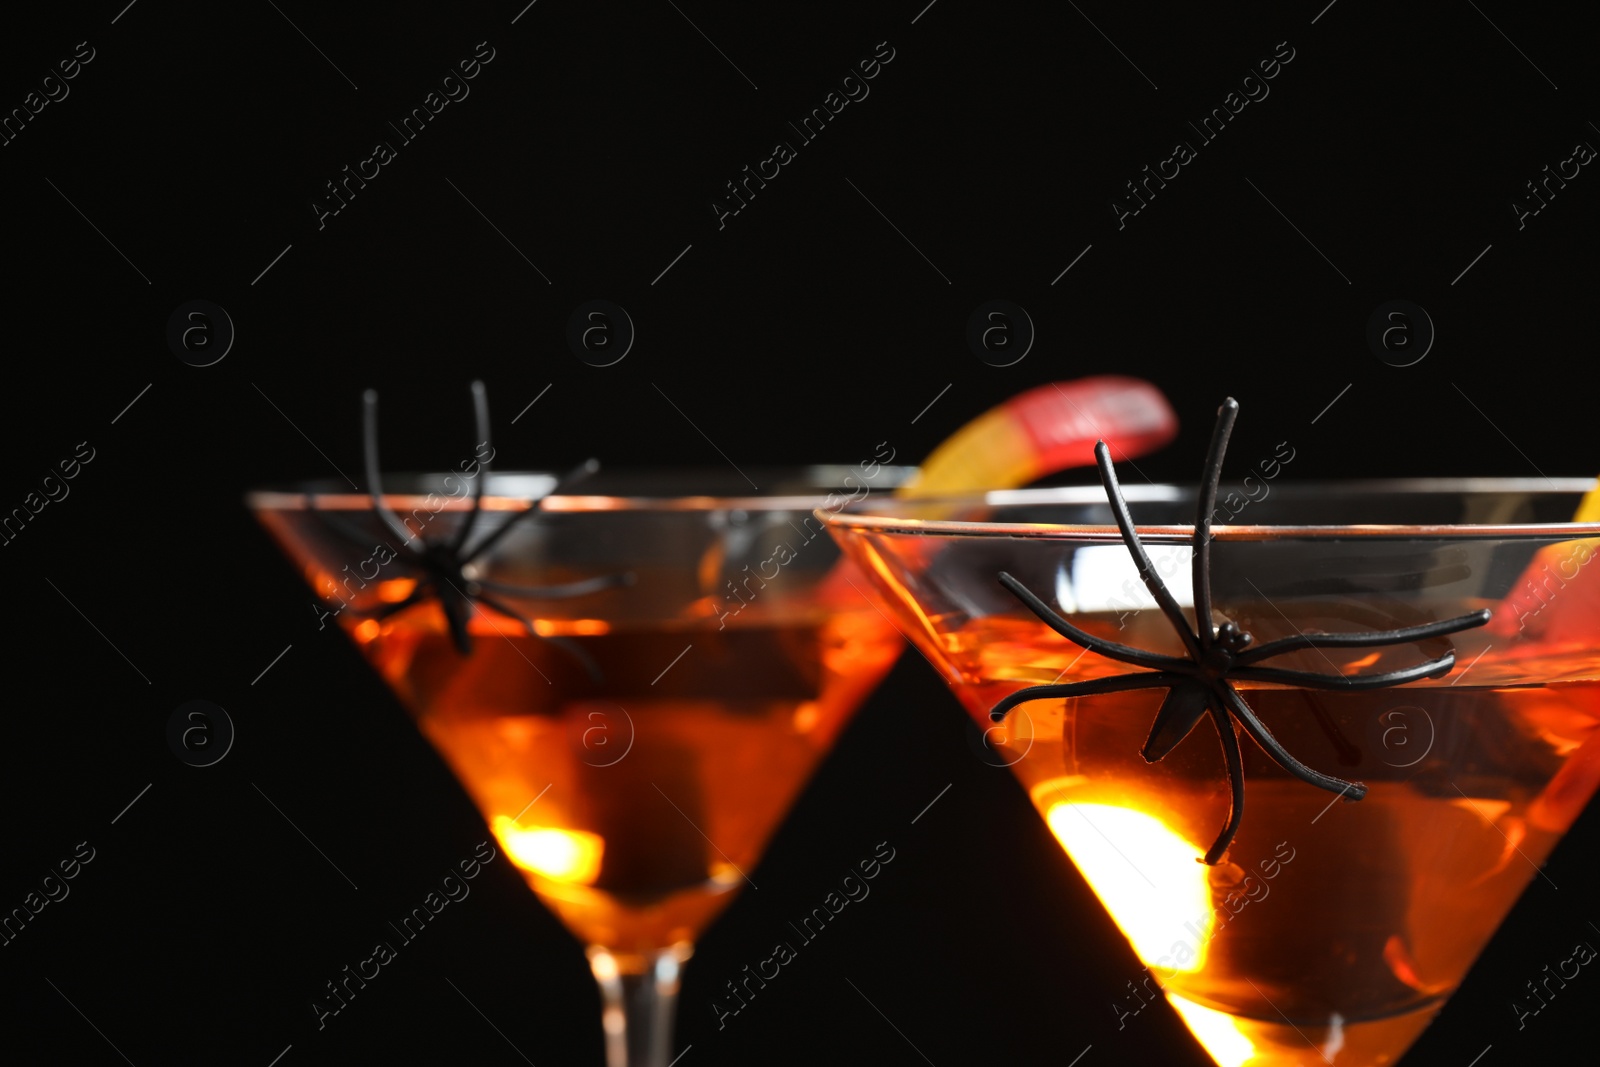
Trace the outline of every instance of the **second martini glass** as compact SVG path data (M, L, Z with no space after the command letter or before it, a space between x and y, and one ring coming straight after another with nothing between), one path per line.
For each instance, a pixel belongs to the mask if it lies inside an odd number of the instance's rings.
M1253 648L1285 650L1232 682L1263 730L1304 769L1333 778L1319 790L1248 736L1218 737L1236 727L1176 698L1189 679L1170 666L1188 654L1171 618L1194 622L1198 583L1191 586L1196 492L1169 486L1130 487L1126 495L1134 530L1174 601L1164 612L1148 592L1101 488L1006 492L966 500L866 501L832 518L831 529L1007 760L1044 819L1147 967L1110 995L1134 1012L1159 989L1221 1067L1276 1067L1315 1062L1358 1067L1394 1063L1436 1014L1600 783L1600 582L1591 568L1600 525L1563 522L1592 483L1475 480L1274 487L1266 500L1228 490L1218 502L1242 514L1208 541L1212 616L1253 634ZM1369 678L1427 667L1403 688L1312 687L1307 677ZM1087 648L1083 638L1152 654L1142 668ZM1466 618L1467 629L1423 634L1435 623ZM1406 641L1360 639L1394 629L1412 631Z
M253 493L248 502L461 780L504 850L537 894L585 944L602 996L610 1067L666 1067L679 973L697 937L748 880L769 838L848 719L886 672L902 645L889 622L842 578L838 550L811 511L903 482L908 471L873 464L866 468L818 468L757 474L764 491L724 495L726 476L679 471L632 478L605 474L582 482L586 495L546 496L558 481L549 475L497 473L482 479L481 501L465 488L481 478L444 475L384 479L381 514L370 495L311 489Z

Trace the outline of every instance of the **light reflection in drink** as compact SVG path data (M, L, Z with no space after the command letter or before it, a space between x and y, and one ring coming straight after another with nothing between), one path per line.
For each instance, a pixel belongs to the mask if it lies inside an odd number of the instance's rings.
M570 884L591 885L599 874L605 843L599 835L583 831L543 827L520 827L510 816L495 816L492 822L493 831L514 863L523 869L550 879Z
M1197 972L1204 966L1213 913L1207 868L1195 860L1203 850L1167 826L1162 820L1145 812L1109 804L1056 802L1048 808L1047 823L1144 963L1171 972ZM1197 930L1184 926L1185 917L1193 917Z

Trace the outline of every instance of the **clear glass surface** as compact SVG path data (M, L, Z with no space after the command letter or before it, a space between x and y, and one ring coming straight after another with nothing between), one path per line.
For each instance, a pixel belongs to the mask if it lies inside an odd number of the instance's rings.
M812 511L899 484L907 472L874 464L872 471L832 468L752 473L762 490L721 473L600 474L574 494L543 499L537 516L525 515L555 479L543 474L493 474L475 518L469 480L454 476L387 477L385 502L406 526L406 542L380 520L368 495L317 488L252 493L248 502L320 598L328 619L346 630L458 777L506 854L542 901L585 943L602 995L610 1067L666 1067L677 978L696 938L747 881L769 839L848 719L890 666L902 645L891 625L864 597L865 581L841 556ZM515 525L463 569L442 579L417 562L415 551L451 545L463 533L467 556L507 523ZM531 590L606 579L557 599ZM450 597L464 602L451 619Z
M1242 681L1244 699L1288 751L1317 770L1370 787L1357 804L1298 781L1244 737L1244 822L1222 864L1197 863L1228 818L1230 795L1219 737L1207 719L1161 761L1148 764L1139 753L1167 691L1158 688L1021 703L997 726L988 713L999 700L1028 686L1078 682L1139 670L1082 648L1047 627L996 580L1007 571L1070 623L1098 637L1170 655L1185 654L1176 632L1142 584L1100 487L1009 492L962 500L864 501L831 518L830 530L873 582L888 612L943 674L1146 966L1115 994L1134 1012L1160 989L1211 1057L1225 1067L1272 1067L1322 1061L1341 1067L1394 1063L1434 1017L1600 783L1600 572L1600 526L1566 523L1590 481L1483 481L1224 486L1212 549L1213 625L1233 620L1260 644L1298 634L1390 630L1492 609L1483 628L1384 648L1305 648L1273 658L1271 666L1328 674L1382 673L1455 651L1448 676L1361 693ZM1127 486L1130 508L1153 561L1192 624L1192 491L1168 486Z

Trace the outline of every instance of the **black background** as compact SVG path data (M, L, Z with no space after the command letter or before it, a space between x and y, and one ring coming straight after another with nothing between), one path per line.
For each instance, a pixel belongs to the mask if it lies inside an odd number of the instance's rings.
M10 511L84 440L95 460L0 553L9 600L0 905L8 910L83 839L97 858L0 956L0 1035L7 1063L121 1063L218 1062L280 1064L477 1062L601 1063L598 1005L581 951L502 862L321 1033L308 1002L487 832L459 788L342 635L314 627L304 589L240 504L250 485L359 471L359 390L383 392L387 467L436 468L469 440L469 379L488 381L503 466L720 464L769 464L865 460L884 439L912 462L977 412L1031 385L1115 370L1155 380L1179 409L1181 437L1139 465L1152 479L1193 479L1216 402L1230 392L1244 406L1231 455L1297 449L1288 477L1595 474L1591 243L1600 183L1586 168L1519 231L1512 199L1596 131L1591 39L1559 15L1467 2L1403 11L1367 0L1245 5L816 4L761 11L742 3L399 3L337 13L301 2L65 4L0 36L0 107L11 109L84 39L96 57L1 153L7 350L0 510ZM682 1063L1017 1063L1206 1062L1164 1005L1117 1025L1110 1003L1140 968L1007 773L975 758L961 712L920 658L909 652L838 744L741 897L705 937L687 973L678 1037ZM1407 1064L1538 1062L1587 1034L1576 988L1518 1030L1511 1004L1527 979L1592 940L1596 815L1577 825ZM720 1032L709 999L883 839L899 854L863 900ZM709 203L883 40L895 57L817 140L720 230ZM1269 88L1120 231L1109 202L1284 40L1295 51ZM496 56L455 102L321 230L310 203L483 40ZM240 731L228 759L206 770L181 765L163 737L171 709L193 697L223 704ZM996 369L965 347L967 314L992 297L1027 307L1039 337L1024 361ZM595 297L626 307L639 337L622 363L596 369L566 349L567 315ZM1439 337L1422 363L1389 367L1363 340L1372 308L1398 298L1427 308ZM226 307L238 334L226 360L188 367L165 344L168 314L196 297Z

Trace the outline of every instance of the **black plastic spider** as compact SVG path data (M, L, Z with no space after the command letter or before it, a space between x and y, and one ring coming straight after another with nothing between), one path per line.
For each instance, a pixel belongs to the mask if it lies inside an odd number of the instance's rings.
M599 675L594 662L568 639L539 635L533 622L499 598L505 596L551 599L581 596L632 582L632 574L608 575L555 586L526 587L470 576L470 566L502 540L518 524L541 513L544 500L597 471L600 464L592 458L570 472L524 510L511 516L475 544L468 546L482 512L482 499L492 457L488 406L483 382L471 383L479 448L489 447L489 458L478 460L476 473L463 476L473 480L472 506L449 539L431 542L412 532L385 501L378 455L377 393L369 389L363 395L363 446L366 478L374 512L400 542L395 561L418 576L416 587L402 600L360 613L369 618L385 619L434 597L443 611L455 647L463 655L470 655L474 646L467 621L479 605L521 623L529 635L559 646L579 660L592 675ZM331 512L312 507L315 514L337 534L358 547L371 548L371 537Z
M1364 797L1367 786L1319 773L1289 754L1254 713L1232 683L1242 681L1284 684L1316 689L1350 691L1381 688L1448 674L1455 662L1454 651L1415 666L1381 674L1349 676L1255 666L1269 657L1306 648L1387 646L1443 636L1486 624L1492 614L1487 610L1413 627L1363 633L1300 633L1247 650L1253 637L1230 620L1213 630L1210 567L1211 522L1225 450L1239 407L1232 397L1221 405L1204 470L1192 540L1192 573L1198 631L1192 629L1176 601L1153 566L1135 530L1105 443L1098 441L1095 451L1100 477L1119 528L1143 582L1182 640L1188 657L1172 657L1098 638L1070 624L1009 574L1002 572L998 578L1030 611L1064 638L1111 659L1150 670L1071 683L1029 687L1002 699L990 712L997 723L1015 706L1032 700L1075 697L1152 688L1168 688L1141 753L1147 762L1158 762L1188 735L1208 712L1222 744L1231 791L1231 807L1228 822L1203 859L1215 866L1225 854L1243 820L1244 792L1241 748L1230 715L1275 763L1301 780L1354 801Z

